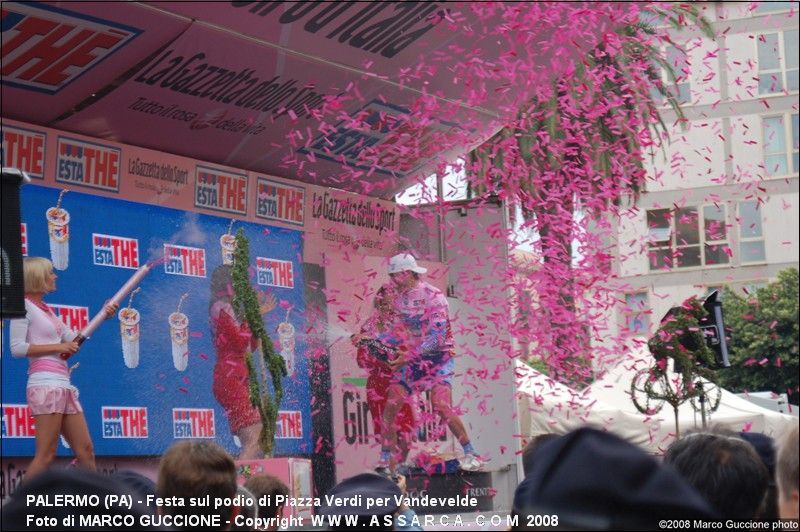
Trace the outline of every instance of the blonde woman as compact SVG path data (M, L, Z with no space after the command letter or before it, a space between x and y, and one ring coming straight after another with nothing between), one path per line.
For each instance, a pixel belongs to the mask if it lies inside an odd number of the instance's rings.
M63 435L75 453L79 464L93 471L96 467L93 446L76 388L70 384L70 372L66 361L61 359L60 353L74 354L81 348L75 340L77 333L69 329L52 311L43 300L43 295L55 291L57 276L49 259L37 257L24 258L24 276L26 317L10 321L10 345L12 357L27 357L30 362L27 386L27 399L36 427L35 455L27 471L28 479L44 470L53 462L56 455L59 433ZM107 304L104 308L107 317L113 316L119 307L115 304Z

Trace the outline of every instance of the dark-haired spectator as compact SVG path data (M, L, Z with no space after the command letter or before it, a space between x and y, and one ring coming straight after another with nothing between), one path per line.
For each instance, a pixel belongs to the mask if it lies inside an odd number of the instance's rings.
M208 494L213 502L217 498L233 499L237 493L236 468L233 458L218 444L208 441L185 441L172 445L162 457L159 468L156 491L158 496L165 499L177 498L187 501L191 498L203 500ZM232 505L215 508L214 503L210 506L190 506L183 506L164 505L158 509L162 514L184 516L189 514L212 517L218 516L219 530L228 529L228 521L232 521L238 508Z
M397 484L384 476L370 473L364 473L344 480L333 487L327 495L344 503L323 504L318 513L326 518L329 530L341 529L346 525L343 516L357 516L358 522L354 528L363 529L391 531L393 527L393 516L399 507L394 498L400 495L401 491ZM367 496L384 501L386 504L367 506L366 502Z
M245 503L239 506L240 512L232 518L230 530L235 531L253 531L258 529L255 526L256 521L259 516L257 500L253 493L244 486L238 486L236 496ZM247 504L247 501L252 501L252 504Z
M130 490L123 484L114 480L114 476L107 476L81 468L69 468L63 469L51 468L25 481L3 505L0 521L2 530L40 530L44 529L73 530L165 530L159 526L152 526L152 510L145 504L137 504L140 496ZM83 497L89 502L89 497L97 497L98 504L85 504L77 507L73 504L59 504L31 505L28 500L29 496L46 497L51 501L57 496L65 495ZM129 496L134 501L130 510L123 505L112 505L106 508L105 502L108 495L115 496ZM55 525L43 526L43 522L29 521L30 514L42 518L55 519Z
M777 457L776 473L779 495L779 511L781 519L798 519L800 515L800 493L798 448L800 441L798 426L797 425L781 439Z
M364 473L344 480L332 488L327 495L331 497L332 504L327 505L327 498L323 500L323 505L319 510L320 515L326 516L326 522L330 530L350 529L365 530L379 530L390 531L394 530L413 531L423 530L417 523L415 512L403 504L399 504L401 496L405 494L405 477L399 474L394 481L384 476L371 473ZM356 525L346 523L343 516L358 516Z
M517 530L526 530L531 523L544 530L554 526L570 530L658 530L658 521L664 519L714 519L716 514L706 501L673 470L661 464L643 450L613 434L590 428L581 428L542 445L536 452L536 457L527 476L518 487L514 495L513 512L519 518ZM557 516L557 523L543 521L530 523L528 515L540 518Z
M538 435L531 439L524 447L522 453L522 462L524 474L526 476L532 467L534 460L534 456L537 450L544 444L549 441L557 439L560 435L549 433Z
M775 479L775 470L776 452L774 439L764 434L756 432L740 432L739 435L742 439L751 444L767 469L768 473L768 484L764 503L761 512L756 516L760 519L764 519L773 520L779 518L778 507L778 498L777 485Z
M256 499L258 507L258 514L260 518L265 519L274 518L274 525L266 528L266 530L278 530L278 521L284 514L285 504L279 502L289 496L289 490L285 483L274 476L265 474L253 476L246 481L244 486L251 492Z
M394 526L393 530L397 532L415 532L424 530L420 524L415 511L403 502L395 513L394 520ZM407 477L403 475L395 475L393 478L400 490L403 497L407 496Z
M138 472L126 469L114 471L110 476L114 479L125 486L131 491L146 499L148 495L154 496L156 492L156 485L154 481Z
M761 509L765 499L768 483L768 470L751 445L736 435L732 436L723 434L703 433L690 433L672 444L666 452L665 461L673 467L712 505L722 518L746 520L756 517Z

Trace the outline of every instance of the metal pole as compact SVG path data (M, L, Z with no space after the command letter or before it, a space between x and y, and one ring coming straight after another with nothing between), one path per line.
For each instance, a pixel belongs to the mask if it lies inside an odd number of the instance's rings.
M679 418L679 414L678 405L673 405L675 421L675 439L678 440L680 439Z
M702 381L698 381L697 385L699 392L699 398L701 414L702 426L704 430L707 428L707 423L705 407L705 401L706 397L705 396L704 389Z
M447 263L447 256L445 240L445 236L446 210L444 204L444 189L443 176L437 172L436 188L437 194L437 199L436 204L438 212L437 217L438 254L439 255L438 260L443 263Z

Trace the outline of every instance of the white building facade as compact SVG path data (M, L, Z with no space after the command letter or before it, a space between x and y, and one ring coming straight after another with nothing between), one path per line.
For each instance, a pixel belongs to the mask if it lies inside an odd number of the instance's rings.
M632 336L650 336L667 310L693 295L702 296L724 285L748 293L768 283L783 269L798 266L798 254L800 198L798 192L798 6L797 2L751 3L708 3L702 5L703 13L715 29L716 39L707 38L695 30L671 33L677 47L664 50L678 76L677 89L687 121L678 124L675 113L665 108L662 117L670 129L670 142L654 154L649 169L653 178L634 207L625 212L618 231L619 307L609 321L610 331Z

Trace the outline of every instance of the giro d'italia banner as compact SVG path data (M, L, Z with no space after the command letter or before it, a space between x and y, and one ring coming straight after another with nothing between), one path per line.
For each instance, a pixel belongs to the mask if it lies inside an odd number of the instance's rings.
M179 439L212 439L236 455L242 442L232 430L227 404L237 399L235 376L241 369L242 352L235 352L219 338L221 328L213 332L209 312L216 300L228 296L223 263L231 257L230 235L243 228L250 242L250 283L260 294L264 323L278 353L285 358L290 373L283 379L284 395L277 424L276 455L306 455L312 452L309 385L304 340L304 311L301 231L238 221L231 228L228 218L82 193L74 189L60 197L60 190L33 184L22 186L23 250L27 255L51 258L58 278L56 291L46 297L46 301L67 326L79 331L140 266L157 261L139 285L140 291L122 301L120 313L104 322L68 363L75 368L70 378L78 390L97 455L159 455ZM27 359L10 357L9 324L6 320L2 330L2 456L28 456L34 453L35 427L26 403ZM61 437L58 454L71 454Z

